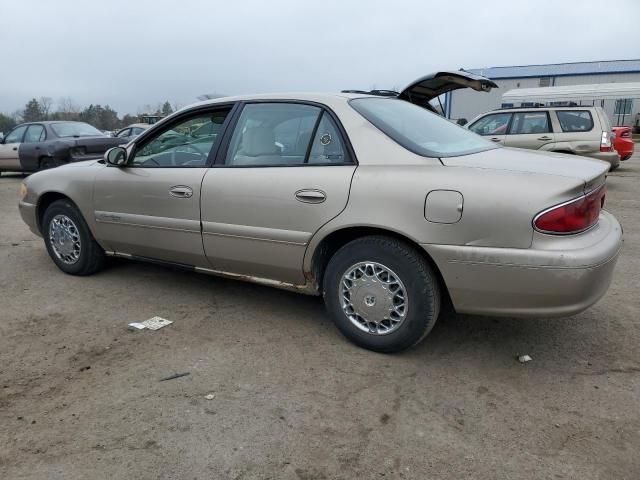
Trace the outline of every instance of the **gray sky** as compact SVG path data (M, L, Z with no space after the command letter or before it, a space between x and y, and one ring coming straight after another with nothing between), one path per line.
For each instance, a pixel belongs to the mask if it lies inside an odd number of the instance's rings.
M232 1L178 0L0 0L0 47L0 113L20 110L31 97L50 96L56 101L66 95L82 106L92 103L109 104L121 114L141 112L144 105L166 100L184 105L195 102L198 95L215 91L229 94L282 91L334 91L347 88L400 88L415 78L435 70L575 61L640 58L640 0L461 0L432 2L416 0L372 1L236 0Z

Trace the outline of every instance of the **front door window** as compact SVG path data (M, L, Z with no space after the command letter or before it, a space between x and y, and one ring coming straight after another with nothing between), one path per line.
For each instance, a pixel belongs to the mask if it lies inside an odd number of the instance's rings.
M217 111L190 117L170 126L148 139L138 146L128 164L129 166L153 168L169 168L202 167L206 166L210 155L219 141L222 134L224 124L230 109Z
M4 142L5 144L16 143L20 143L22 140L25 132L28 126L19 126L9 133L5 138Z

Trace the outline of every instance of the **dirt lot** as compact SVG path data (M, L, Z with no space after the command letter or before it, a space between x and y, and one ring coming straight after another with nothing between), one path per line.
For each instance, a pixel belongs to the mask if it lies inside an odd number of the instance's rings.
M101 274L83 279L64 275L50 262L42 243L21 222L16 206L20 175L0 177L0 479L210 479L243 478L328 479L333 478L500 479L640 479L640 293L640 156L634 157L609 178L608 207L625 225L625 245L609 294L592 309L569 319L525 320L450 315L442 319L424 343L405 354L389 356L363 351L344 340L325 315L321 299L144 264L117 262ZM129 332L126 324L158 315L176 322L160 331ZM158 380L176 372L190 372L189 376L164 382ZM519 354L530 354L534 361L522 365L514 359Z

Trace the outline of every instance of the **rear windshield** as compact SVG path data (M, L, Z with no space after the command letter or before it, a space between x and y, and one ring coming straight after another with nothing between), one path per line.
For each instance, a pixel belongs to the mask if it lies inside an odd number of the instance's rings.
M358 98L350 101L351 106L371 123L392 139L405 148L417 154L427 157L449 157L469 154L497 148L496 145L430 111L403 100L387 98Z
M50 125L52 129L58 137L75 137L98 136L105 136L102 132L87 123L77 122L62 122L60 123L54 123Z

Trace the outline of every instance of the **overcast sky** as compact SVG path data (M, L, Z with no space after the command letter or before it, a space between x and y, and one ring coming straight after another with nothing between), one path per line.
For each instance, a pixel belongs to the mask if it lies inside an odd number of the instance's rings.
M199 94L217 92L228 94L283 91L334 91L347 88L399 88L418 77L436 70L494 66L636 58L640 57L640 0L462 0L433 2L417 0L370 1L240 0L227 1L185 0L0 0L0 113L20 110L31 97L72 97L78 105L97 103L111 105L120 113L141 113L144 106L166 100L184 105L194 102Z

